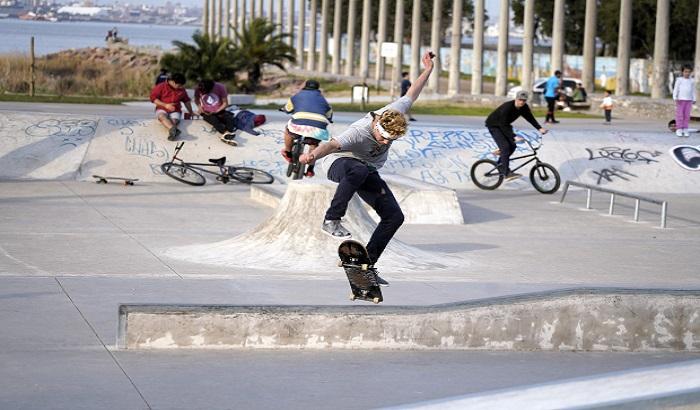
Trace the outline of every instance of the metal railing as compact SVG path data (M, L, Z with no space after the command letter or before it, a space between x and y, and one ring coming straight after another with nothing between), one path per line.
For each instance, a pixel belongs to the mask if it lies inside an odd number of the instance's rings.
M664 201L633 194L626 193L606 188L572 181L566 181L560 201L560 204L564 202L569 186L574 186L587 189L586 209L591 209L592 190L611 194L608 215L613 215L615 204L615 197L618 196L635 199L634 218L634 222L639 222L639 218L640 202L643 201L659 205L661 206L661 219L660 228L666 228L666 223L668 203Z

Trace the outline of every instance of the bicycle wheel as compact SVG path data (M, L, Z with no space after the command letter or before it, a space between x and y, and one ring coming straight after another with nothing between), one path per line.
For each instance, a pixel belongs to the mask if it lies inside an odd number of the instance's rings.
M541 162L532 167L530 174L530 180L534 188L538 191L544 194L551 194L556 192L560 185L560 176L556 169L549 164Z
M486 190L494 190L502 184L504 177L499 172L497 166L497 162L489 159L482 159L475 162L471 168L470 172L471 178L475 185L481 189Z
M270 184L274 182L274 177L266 171L248 167L231 167L230 176L240 182L248 184Z
M206 179L202 174L187 166L182 164L176 164L172 162L162 163L160 167L164 173L174 179L187 184L196 186L200 186L206 184Z

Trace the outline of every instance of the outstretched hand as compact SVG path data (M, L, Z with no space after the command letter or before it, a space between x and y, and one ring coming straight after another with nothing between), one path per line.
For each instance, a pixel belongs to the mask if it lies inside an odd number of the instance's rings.
M433 69L434 65L434 61L435 55L432 51L428 51L423 55L422 59L422 62L426 70L427 69Z

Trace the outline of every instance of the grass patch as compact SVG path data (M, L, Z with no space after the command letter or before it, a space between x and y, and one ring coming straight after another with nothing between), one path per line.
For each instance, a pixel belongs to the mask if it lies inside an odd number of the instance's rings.
M456 104L418 103L411 108L411 113L415 114L434 115L450 115L455 116L486 117L493 111L495 107L468 106ZM332 106L334 112L367 112L379 109L385 106L387 103L378 103L366 104L364 111L359 104L341 103L334 103ZM557 111L556 116L562 118L571 118L594 119L602 118L601 116L588 114L577 112L569 112ZM546 108L534 108L533 113L537 118L544 117L546 113ZM280 108L273 104L267 105L257 105L252 108L265 109L275 109Z
M83 96L69 96L47 95L36 95L32 97L28 95L20 94L6 94L0 94L0 101L7 102L20 102L43 103L60 103L83 104L98 104L117 105L129 101L134 101L134 99L113 98L109 97Z

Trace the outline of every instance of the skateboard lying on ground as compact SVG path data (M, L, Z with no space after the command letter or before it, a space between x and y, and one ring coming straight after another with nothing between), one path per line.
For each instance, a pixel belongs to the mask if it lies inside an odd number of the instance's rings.
M372 267L370 258L366 249L361 243L353 240L346 240L340 244L338 251L338 255L340 259L339 266L343 267L349 282L352 293L349 298L352 300L358 299L372 302L376 304L383 301L382 293L377 281L377 276Z
M95 178L97 183L108 183L110 180L115 181L121 181L125 185L134 185L134 182L138 181L139 179L130 178L118 177L103 176L97 175L93 175L93 178Z

